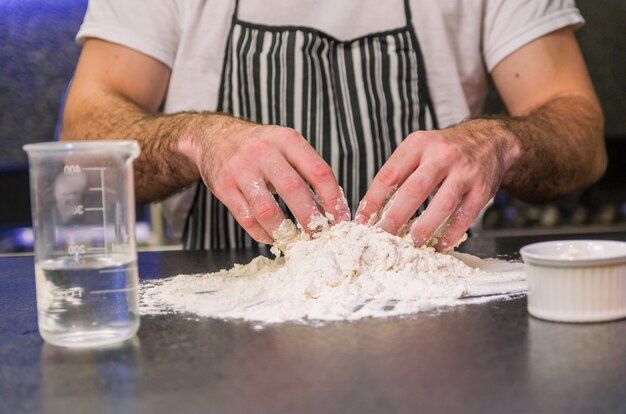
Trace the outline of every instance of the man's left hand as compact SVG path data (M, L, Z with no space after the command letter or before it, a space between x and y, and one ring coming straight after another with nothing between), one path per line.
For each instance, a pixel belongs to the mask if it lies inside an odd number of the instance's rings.
M520 147L516 138L497 126L498 120L478 119L439 131L418 131L411 134L402 142L376 175L356 214L356 221L364 225L374 213L380 214L390 199L390 204L376 225L393 234L397 234L430 195L434 196L423 213L412 223L409 230L417 245L421 245L436 237L435 248L440 251L455 245L499 187L505 172L520 155Z

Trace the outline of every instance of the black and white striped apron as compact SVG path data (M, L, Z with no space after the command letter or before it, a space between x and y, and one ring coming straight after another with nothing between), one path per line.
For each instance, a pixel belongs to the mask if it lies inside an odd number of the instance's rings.
M424 64L417 37L411 21L409 0L405 0L406 25L400 28L368 35L347 41L341 41L325 33L306 27L266 26L239 20L236 5L227 45L217 111L227 113L262 124L271 124L291 127L301 133L332 167L354 213L376 173L403 139L413 131L437 128L437 122L427 85ZM257 243L241 228L226 208L200 181L187 220L184 237L185 249L218 249L253 246Z

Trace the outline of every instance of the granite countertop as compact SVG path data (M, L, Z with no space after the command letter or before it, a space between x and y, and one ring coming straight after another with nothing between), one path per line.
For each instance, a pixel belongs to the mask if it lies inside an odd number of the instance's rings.
M558 324L528 317L525 298L436 310L400 318L374 319L312 326L286 324L257 329L250 323L206 319L184 314L142 316L140 331L134 339L114 348L77 351L44 344L37 330L33 257L0 257L0 413L186 413L205 412L228 413L438 412L447 413L626 413L626 320L595 324ZM149 252L139 254L140 278L147 279L218 269L249 260L257 253L251 250L220 252ZM518 258L517 249L529 242L566 237L471 238L460 249L484 257ZM577 237L626 240L625 232Z

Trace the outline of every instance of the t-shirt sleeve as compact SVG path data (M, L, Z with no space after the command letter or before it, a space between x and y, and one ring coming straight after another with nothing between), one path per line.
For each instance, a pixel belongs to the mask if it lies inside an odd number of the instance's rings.
M97 38L129 47L163 62L171 68L173 65L180 38L180 28L176 1L162 0L90 0L84 20L76 37L77 42L82 44L88 38Z
M482 46L486 68L490 72L502 60L519 48L536 39L553 31L569 26L579 27L585 22L573 0L485 0Z

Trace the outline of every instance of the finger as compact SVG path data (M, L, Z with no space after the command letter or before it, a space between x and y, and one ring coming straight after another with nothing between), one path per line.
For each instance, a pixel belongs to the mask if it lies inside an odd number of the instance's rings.
M386 231L392 234L397 234L400 229L413 215L445 177L446 169L433 163L426 163L419 166L404 182L396 192L390 206L384 210L381 218L377 225Z
M462 181L447 177L423 213L415 220L411 226L410 232L414 240L416 245L422 245L429 241L457 208L465 192L465 187Z
M421 147L413 144L409 136L392 154L379 171L374 178L370 187L360 203L355 216L355 221L360 224L366 224L374 213L379 213L385 206L387 202L396 190L416 168L419 164L421 156Z
M273 239L254 216L247 202L245 197L240 191L235 188L231 188L227 193L221 194L223 195L228 194L224 197L220 197L216 194L218 198L229 210L235 219L253 239L259 242L270 244L273 243Z
M278 204L269 190L263 178L259 178L260 172L257 176L245 172L236 177L237 185L245 199L252 215L261 226L267 234L272 235L275 229L279 227L282 222L285 218L283 213Z
M263 171L268 182L271 183L278 193L282 198L299 223L306 229L311 221L315 218L322 216L318 208L311 192L303 179L287 160L279 153L273 153L260 161L260 166Z
M334 209L335 213L333 215L337 223L344 221L351 221L351 211L344 193L343 188L339 186L340 195L336 198L330 197L327 203L335 202Z
M332 215L336 222L349 221L351 217L349 206L342 190L339 186L335 175L330 166L303 137L296 133L298 138L289 140L285 154L286 159L312 187L317 195L324 210Z
M459 241L491 197L491 193L475 191L466 194L454 213L450 217L445 225L443 230L438 238L438 242L435 247L438 251L447 250L456 246Z
M385 207L388 207L393 200L398 186L394 186L390 188L388 193L384 197L385 201L381 203L367 199L368 195L371 190L371 187L360 202L355 215L355 221L357 224L370 225L377 224L380 218L380 215L384 213Z

